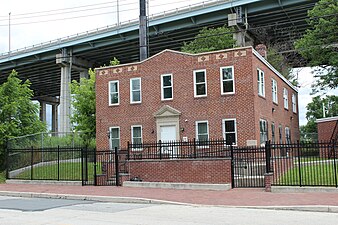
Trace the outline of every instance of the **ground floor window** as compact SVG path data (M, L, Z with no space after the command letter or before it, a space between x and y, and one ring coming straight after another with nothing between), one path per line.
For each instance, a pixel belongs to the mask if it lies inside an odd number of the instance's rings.
M132 144L135 146L134 150L139 150L141 149L142 139L142 126L140 125L135 125L131 127L132 140ZM137 145L140 145L140 147L137 147Z
M110 127L109 131L110 141L110 149L115 149L115 147L120 148L120 128L118 127Z
M236 123L236 119L223 119L223 124L222 122L223 128L223 137L227 145L237 145L237 132Z
M209 134L208 121L196 121L196 138L201 146L206 144L205 142L209 140Z
M268 139L268 130L267 121L262 119L261 118L259 125L260 123L260 142L261 146L262 144L266 144L265 143Z

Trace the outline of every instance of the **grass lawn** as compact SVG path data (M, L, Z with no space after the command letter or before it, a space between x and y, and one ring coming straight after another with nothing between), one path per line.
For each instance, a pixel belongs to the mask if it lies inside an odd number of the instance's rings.
M2 172L0 172L0 183L5 183L6 179L5 174L7 173L4 171Z
M36 180L58 180L58 176L59 176L59 180L80 181L82 180L82 171L81 162L65 162L59 164L59 175L58 172L58 166L57 164L41 166L33 168L33 179ZM16 179L30 179L31 177L31 169L28 169L23 172L19 174L14 178ZM89 179L93 179L94 171L93 167L94 169L93 163L88 163L88 177ZM100 168L97 168L98 172Z
M335 186L336 183L335 178L335 173L333 164L323 164L319 165L312 165L302 166L301 165L300 172L298 166L296 166L288 171L278 180L279 184L290 185L300 185L300 177L301 175L301 179L302 185L317 186ZM336 173L338 177L338 168L336 168Z

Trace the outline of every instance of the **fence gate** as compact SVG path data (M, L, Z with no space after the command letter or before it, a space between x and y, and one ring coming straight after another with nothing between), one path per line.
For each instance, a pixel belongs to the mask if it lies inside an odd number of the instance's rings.
M260 187L264 187L264 175L266 171L266 152L264 147L231 147L232 168L232 188Z
M114 150L98 151L94 150L90 151L84 149L82 159L83 164L82 166L83 170L82 175L83 175L82 180L82 185L107 186L120 186L120 180L121 164L125 161L120 159L122 155L118 153L117 149Z

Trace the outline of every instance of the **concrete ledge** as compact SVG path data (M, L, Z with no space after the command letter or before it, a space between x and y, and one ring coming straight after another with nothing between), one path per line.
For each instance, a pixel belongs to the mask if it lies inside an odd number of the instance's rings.
M334 206L318 205L306 205L304 206L300 205L298 206L249 206L237 207L240 208L246 208L259 209L278 210L283 210L298 211L317 212L321 212L338 213L338 206Z
M338 193L338 188L332 187L304 187L286 186L272 186L271 188L271 192L276 193L307 193L311 192L326 193Z
M122 183L124 187L134 187L155 188L160 188L179 189L200 190L230 190L232 185L228 184L215 184L195 183L179 183L159 182L140 182L130 181L126 181Z
M5 183L10 184L43 184L58 185L65 186L63 185L68 185L75 186L73 185L80 186L82 185L82 181L62 181L44 180L23 180L9 179L5 181L7 182Z

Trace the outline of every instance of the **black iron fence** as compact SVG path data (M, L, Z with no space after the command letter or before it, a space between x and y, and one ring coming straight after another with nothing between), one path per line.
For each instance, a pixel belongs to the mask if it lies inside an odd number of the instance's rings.
M174 158L178 159L189 158L211 158L226 157L230 157L230 146L226 144L225 140L207 140L199 141L194 139L187 141L169 141L167 142L161 141L150 143L134 144L128 142L127 157L129 159L140 159L170 159Z
M333 141L329 142L302 143L282 144L270 144L271 152L271 156L269 162L271 170L274 173L272 185L279 186L330 186L337 187L338 164L337 155L337 144Z

